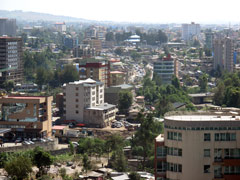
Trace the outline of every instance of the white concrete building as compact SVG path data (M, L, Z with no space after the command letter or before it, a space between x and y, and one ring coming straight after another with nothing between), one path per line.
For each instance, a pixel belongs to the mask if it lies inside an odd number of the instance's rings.
M200 29L201 31L200 24L196 24L193 22L190 24L182 24L182 39L186 41L190 40L195 36L199 36L200 34Z
M95 81L89 78L85 80L81 80L64 84L64 96L65 116L67 120L75 120L80 123L85 123L86 125L102 127L109 125L111 121L115 119L116 107L115 105L111 105L104 102L104 83ZM93 116L98 116L97 118ZM95 112L100 111L102 112Z

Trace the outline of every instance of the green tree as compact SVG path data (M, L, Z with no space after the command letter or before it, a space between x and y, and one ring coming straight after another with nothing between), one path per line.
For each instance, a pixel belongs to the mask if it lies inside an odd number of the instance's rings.
M53 163L53 159L49 152L44 151L42 148L38 147L36 147L33 151L33 164L36 165L39 169L40 174L43 174L44 170L45 167L49 166Z
M122 56L124 51L123 52L123 48L121 47L119 47L114 50L115 54L120 55L118 56Z
M101 139L97 138L94 138L94 153L96 154L96 158L99 157L100 158L103 154L104 153L104 149L105 141Z
M18 156L14 157L7 162L6 163L4 167L4 168L8 174L12 179L22 180L28 177L29 173L33 172L32 171L32 168L31 159L23 156Z
M199 81L199 85L201 93L202 92L206 92L207 90L207 86L208 78L206 74L202 74L204 75L200 76Z
M172 84L176 89L180 89L180 81L179 80L175 75L172 79Z
M85 154L84 153L82 161L83 165L83 169L87 174L88 170L90 170L92 168L91 165L91 163L89 159L88 160L88 156L89 155Z
M173 108L171 101L168 99L170 98L165 95L161 95L163 96L160 96L156 105L156 114L159 118L159 116L164 116L165 113L172 110Z
M42 88L42 86L46 84L47 84L48 81L50 77L49 78L47 70L43 68L39 68L37 71L36 82L39 86L41 90Z
M127 111L131 106L133 101L133 97L131 92L127 91L120 91L119 96L119 106L118 104L119 112L122 113L126 113Z
M223 105L224 99L225 86L223 82L220 82L215 90L215 91L214 95L213 100L216 105L221 106Z
M75 154L75 149L73 143L70 141L69 143L70 151L72 155Z
M5 164L9 159L9 154L5 152L1 152L3 153L0 153L0 168L3 168Z
M110 167L111 167L117 171L119 172L123 172L127 171L127 161L122 149L118 149L117 151L114 151L111 157L110 164L109 163Z
M105 38L106 36L106 41L114 41L114 36L113 32L110 32L106 33L106 34Z
M14 81L10 80L8 80L4 82L3 85L3 86L7 92L11 92L14 88Z
M79 80L79 75L77 70L76 67L75 67L72 65L66 65L61 73L61 75L60 80L62 84L72 82Z
M136 119L137 119L137 121L141 123L141 125L139 129L137 131L132 141L132 146L135 151L135 154L143 157L142 165L143 171L145 168L146 163L150 158L150 157L154 152L154 140L156 137L156 136L160 134L163 130L162 124L156 121L154 121L153 116L153 114L149 114L145 115L143 113L139 113Z
M136 172L130 172L129 177L130 180L140 180L141 179L140 175Z
M118 150L123 148L124 144L123 138L119 135L117 134L115 134L111 136L108 136L106 141L105 142L105 152L109 153L108 154L108 161L109 159L110 153Z

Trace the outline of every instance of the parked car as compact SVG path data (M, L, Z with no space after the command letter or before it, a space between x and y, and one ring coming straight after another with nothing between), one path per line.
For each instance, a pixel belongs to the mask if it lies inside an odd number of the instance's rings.
M79 146L79 143L77 142L72 142L72 143L74 146L75 147Z
M47 140L46 139L40 138L40 142L47 142Z
M24 145L30 145L32 144L28 141L26 140L21 143Z
M15 141L15 143L21 143L22 142L22 138L17 138Z

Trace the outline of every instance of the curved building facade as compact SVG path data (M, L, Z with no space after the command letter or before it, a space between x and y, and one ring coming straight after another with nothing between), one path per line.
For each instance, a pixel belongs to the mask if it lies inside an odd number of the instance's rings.
M213 180L222 179L229 180L240 179L240 116L224 115L217 115L178 115L165 117L164 124L164 147L162 142L161 146L157 146L159 138L156 138L156 179L183 180ZM165 152L165 160L160 163L157 154L159 154L160 148ZM165 174L161 172L162 176L158 176L158 171L159 167L165 170Z

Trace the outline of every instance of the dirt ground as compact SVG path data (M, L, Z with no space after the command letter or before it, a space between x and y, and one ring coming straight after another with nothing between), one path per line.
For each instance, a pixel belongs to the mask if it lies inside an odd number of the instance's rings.
M113 134L118 134L124 138L126 138L133 135L136 132L134 131L128 131L125 127L117 128L111 128L109 125L108 127L102 128L89 128L89 130L92 130L94 134L95 137L100 137L98 138L107 139L105 138Z

